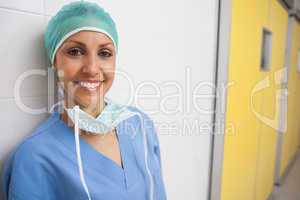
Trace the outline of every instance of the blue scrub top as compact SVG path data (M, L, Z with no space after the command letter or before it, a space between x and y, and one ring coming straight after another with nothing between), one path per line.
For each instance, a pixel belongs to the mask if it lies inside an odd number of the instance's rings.
M70 200L68 199L84 200L88 199L84 189L81 183L77 164L75 148L75 142L73 128L67 126L60 118L60 114L55 111L51 116L36 129L33 134L24 140L14 151L4 164L2 180L4 192L8 200ZM119 143L123 167L119 166L114 161L97 151L83 139L80 139L81 154L86 181L92 200L148 200L149 192L149 177L145 169L143 138L140 118L136 115L121 122L116 128L117 136ZM148 160L149 166L154 182L154 200L166 200L166 195L162 175L159 143L152 120L144 113L134 107L128 107L130 111L138 112L142 115L148 142Z

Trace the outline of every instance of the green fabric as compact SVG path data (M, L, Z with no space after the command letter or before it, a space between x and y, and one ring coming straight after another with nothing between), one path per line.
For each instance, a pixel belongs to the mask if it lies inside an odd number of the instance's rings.
M63 6L56 15L52 17L47 26L44 37L45 46L47 53L52 65L53 65L54 60L56 52L59 47L65 39L81 30L89 30L98 31L104 33L111 38L115 46L116 52L118 48L118 35L115 23L110 15L101 7L97 3L93 3L85 1L76 1Z

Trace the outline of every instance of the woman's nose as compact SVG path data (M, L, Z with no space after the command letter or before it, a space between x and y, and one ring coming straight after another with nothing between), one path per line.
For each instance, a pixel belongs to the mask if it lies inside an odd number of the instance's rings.
M94 77L101 73L102 76L101 65L101 61L99 59L98 55L89 54L91 55L87 55L85 59L83 65L83 67L82 71L90 76Z

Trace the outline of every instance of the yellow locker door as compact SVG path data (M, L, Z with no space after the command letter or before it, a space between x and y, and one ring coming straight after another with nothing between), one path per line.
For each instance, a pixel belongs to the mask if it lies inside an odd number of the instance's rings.
M288 21L288 11L276 0L269 0L268 22L262 26L270 31L272 36L271 60L270 67L267 71L261 71L264 80L268 80L269 85L263 91L263 95L261 113L264 118L260 118L260 126L258 142L257 161L257 166L255 200L266 200L272 192L274 183L275 163L279 116L280 96L281 95L280 90L283 73L285 54L286 40Z
M260 60L262 37L262 25L268 23L269 9L269 0L232 0L232 5L231 44L228 74L228 82L234 84L228 88L226 122L226 128L230 128L233 123L234 129L234 134L225 135L224 140L224 152L221 195L221 200L234 200L238 199L249 200L255 200L256 196L256 187L258 139L261 126L260 121L253 112L261 113L262 97L263 93L258 91L254 94L251 102L253 88L263 77L260 68L261 58Z

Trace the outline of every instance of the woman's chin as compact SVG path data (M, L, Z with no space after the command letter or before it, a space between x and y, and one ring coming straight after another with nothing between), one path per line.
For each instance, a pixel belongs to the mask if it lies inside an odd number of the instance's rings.
M99 94L91 95L82 95L78 96L80 97L77 101L81 106L86 107L90 106L95 107L93 106L99 105L104 98L103 99L103 95L101 95L98 93Z

